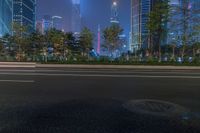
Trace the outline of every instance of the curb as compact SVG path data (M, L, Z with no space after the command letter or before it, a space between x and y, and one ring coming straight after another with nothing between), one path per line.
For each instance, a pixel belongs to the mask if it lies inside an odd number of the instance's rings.
M200 67L198 66L152 66L136 65L69 65L71 64L67 65L63 65L59 64L54 65L50 64L36 64L36 67L43 68L56 68L54 67L59 68L75 68L96 69L148 69L161 70L165 69L163 70L200 70Z
M67 64L40 64L32 62L0 62L0 68L16 68L14 67L21 68L36 68L34 67L41 68L72 68L89 69L143 69L164 70L200 70L200 66L160 66L142 65L89 65Z

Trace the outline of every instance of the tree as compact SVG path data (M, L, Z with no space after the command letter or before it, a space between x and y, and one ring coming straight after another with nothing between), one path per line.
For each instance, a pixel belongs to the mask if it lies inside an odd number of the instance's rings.
M187 0L182 0L182 4L176 7L174 12L171 15L171 17L176 18L170 23L172 23L171 28L176 30L180 32L175 32L178 33L173 36L178 36L180 41L181 49L181 55L182 59L183 59L185 55L186 49L188 46L191 40L190 40L192 36L192 32L191 34L189 25L192 20L192 16L190 15L191 11L191 8L188 7L189 3L189 1Z
M48 43L54 48L54 54L59 55L62 53L63 53L64 38L64 33L61 31L54 29L50 29L47 33L47 35L46 33Z
M121 46L121 42L119 36L123 31L123 29L117 24L113 24L109 27L105 28L104 32L103 30L104 45L104 46L112 56L114 50L115 50Z
M31 53L33 56L33 57L35 61L35 57L42 52L43 48L46 47L45 38L45 36L37 32L34 32L29 35L30 45ZM30 52L29 53L30 55Z
M152 42L157 44L153 44L154 46L154 51L158 52L159 54L159 61L161 61L161 45L164 41L164 39L166 36L167 30L167 26L166 26L169 19L169 13L170 9L169 4L169 0L157 0L155 4L152 11L151 11L149 15L149 19L147 23L147 28L149 31L149 36L151 36L150 38L154 41Z
M198 22L198 24L193 26L193 31L192 35L193 45L192 43L193 54L194 58L196 56L197 52L200 48L200 25Z
M83 56L86 52L89 57L89 52L92 47L93 41L93 33L90 31L91 30L86 27L84 27L80 34L80 41L79 39L81 47L83 51Z
M0 39L0 54L2 52L3 48L3 41L1 37Z
M199 51L200 49L200 42L196 42L192 45L193 57L196 57L198 49Z
M15 22L12 24L13 30L13 41L16 45L18 50L17 51L17 60L20 61L21 61L21 60L23 57L24 53L27 48L27 40L28 42L27 35L28 29L27 27L20 24L20 23Z
M76 52L76 53L80 51L80 46L79 42L72 32L67 32L64 36L64 46L65 50L69 51L67 52L71 54L73 51L73 53Z

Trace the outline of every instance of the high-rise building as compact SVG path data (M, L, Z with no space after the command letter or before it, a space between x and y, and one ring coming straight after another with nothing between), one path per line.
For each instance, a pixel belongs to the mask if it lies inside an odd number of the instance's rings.
M36 24L36 31L41 34L44 34L44 28L43 21L37 21Z
M36 6L36 0L13 0L13 21L18 23L22 26L26 26L29 27L29 31L31 32L35 30L36 26L36 16L35 12Z
M149 19L149 14L152 8L153 2L153 0L131 0L131 29L130 49L133 53L134 52L140 49L144 49L148 48L149 44L148 35L148 30L146 26L147 23Z
M190 25L190 29L192 35L192 32L196 32L194 29L199 26L200 18L200 0L190 0L190 2L188 8L190 8L191 12L189 17L191 18L189 23ZM194 35L191 41L200 41L200 33L198 33L200 32L196 33L196 35Z
M167 44L175 43L176 41L176 44L180 44L180 41L179 43L178 38L180 38L180 37L182 33L180 32L183 32L179 29L181 29L181 26L179 25L174 26L174 23L180 20L181 18L181 14L178 12L177 11L181 5L180 2L180 0L171 0L170 4L169 2L171 8L170 13L171 14L170 17L169 21L167 25L168 25L168 31L167 40Z
M194 30L193 31L194 26L199 25L200 17L200 0L171 0L170 4L171 8L170 12L171 16L170 20L168 24L168 34L167 43L170 44L172 43L177 45L180 46L183 44L183 36L188 36L187 43L190 44L191 44L191 42L198 39L200 41L199 34L193 35L191 39L191 37L188 37L193 34Z
M12 15L13 11L12 13L13 9L12 11L13 7L12 9L13 5L12 0L0 0L0 37L8 33L9 34L13 33L11 32L12 28Z
M118 8L118 4L117 0L113 0L112 2L111 9L111 15L110 22L115 24L119 24L119 17Z
M50 15L46 15L42 18L44 19L42 20L44 32L46 32L53 28L52 21L52 17Z
M63 26L63 18L60 16L52 16L52 27L58 30L63 31L64 31Z
M81 0L72 0L72 12L71 25L71 29L72 27L71 31L76 34L79 34L81 30L81 12L80 8L81 4Z

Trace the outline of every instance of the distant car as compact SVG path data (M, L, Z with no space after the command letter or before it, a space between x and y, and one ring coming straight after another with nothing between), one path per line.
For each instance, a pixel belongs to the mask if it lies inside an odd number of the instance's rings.
M192 63L193 61L193 57L189 57L188 60L189 63Z
M177 57L177 61L178 63L182 63L183 61L184 60L180 57Z
M165 62L169 61L168 60L168 58L169 57L166 56L162 57L162 61Z

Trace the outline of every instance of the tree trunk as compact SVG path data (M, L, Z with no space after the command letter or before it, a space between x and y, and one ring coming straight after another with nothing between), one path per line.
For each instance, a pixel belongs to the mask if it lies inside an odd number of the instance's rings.
M172 58L174 61L175 57L175 47L172 48L173 52Z
M181 57L183 60L185 53L185 46L183 46L182 53L181 52Z
M159 43L159 62L161 62L161 47Z
M196 51L194 47L193 49L193 57L197 56L196 55L196 52L194 51Z

